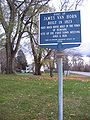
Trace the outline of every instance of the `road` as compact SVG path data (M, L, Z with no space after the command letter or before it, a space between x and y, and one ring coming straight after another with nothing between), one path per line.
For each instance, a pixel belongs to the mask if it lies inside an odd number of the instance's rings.
M84 72L74 71L70 71L70 73L78 74L88 76L90 76L90 72Z

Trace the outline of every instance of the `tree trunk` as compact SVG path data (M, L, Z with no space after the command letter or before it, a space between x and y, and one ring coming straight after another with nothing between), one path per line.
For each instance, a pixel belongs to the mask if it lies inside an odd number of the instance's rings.
M35 65L35 70L34 75L41 75L41 69L40 71L41 67L41 64L36 62Z
M14 73L14 57L12 56L11 45L9 42L7 43L6 44L6 74L10 74Z
M50 77L53 77L53 67L50 67Z

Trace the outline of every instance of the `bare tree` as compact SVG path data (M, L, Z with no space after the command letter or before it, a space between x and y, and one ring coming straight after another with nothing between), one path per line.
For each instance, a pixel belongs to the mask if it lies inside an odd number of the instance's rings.
M60 10L60 11L64 11L75 10L80 6L81 6L84 0L60 0L60 8L59 6Z
M80 52L73 49L70 51L71 63L71 69L73 70L82 71L84 68L84 62L82 54Z
M51 53L52 50L48 49L44 49L40 48L39 43L39 14L37 14L31 19L31 25L30 23L27 27L28 36L29 34L30 44L31 46L29 47L31 47L34 60L35 70L34 74L37 75L41 75L41 70L40 72L41 67L45 61ZM48 5L46 5L41 9L40 9L39 13L41 12L52 11L52 7L51 9Z
M14 66L13 64L15 55L16 55L18 49L22 36L25 31L27 25L31 23L31 19L36 15L41 8L47 4L50 0L21 0L23 1L15 0L0 0L0 22L4 31L5 35L5 40L6 56L7 66L6 73L9 74L13 73Z

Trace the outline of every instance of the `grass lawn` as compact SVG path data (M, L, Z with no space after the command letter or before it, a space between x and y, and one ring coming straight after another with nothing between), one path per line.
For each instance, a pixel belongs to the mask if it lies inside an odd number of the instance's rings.
M58 120L58 88L57 77L56 75L52 78L49 77L48 74L40 76L26 75L0 75L0 120ZM64 90L64 115L64 120L90 120L90 77L86 77L77 75L71 75L67 77L64 77L64 82L63 86Z

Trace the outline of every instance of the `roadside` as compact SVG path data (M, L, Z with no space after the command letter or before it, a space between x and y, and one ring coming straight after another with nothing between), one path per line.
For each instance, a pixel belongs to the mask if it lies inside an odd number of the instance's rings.
M74 71L70 71L70 73L83 75L88 76L90 76L90 72L84 72Z

